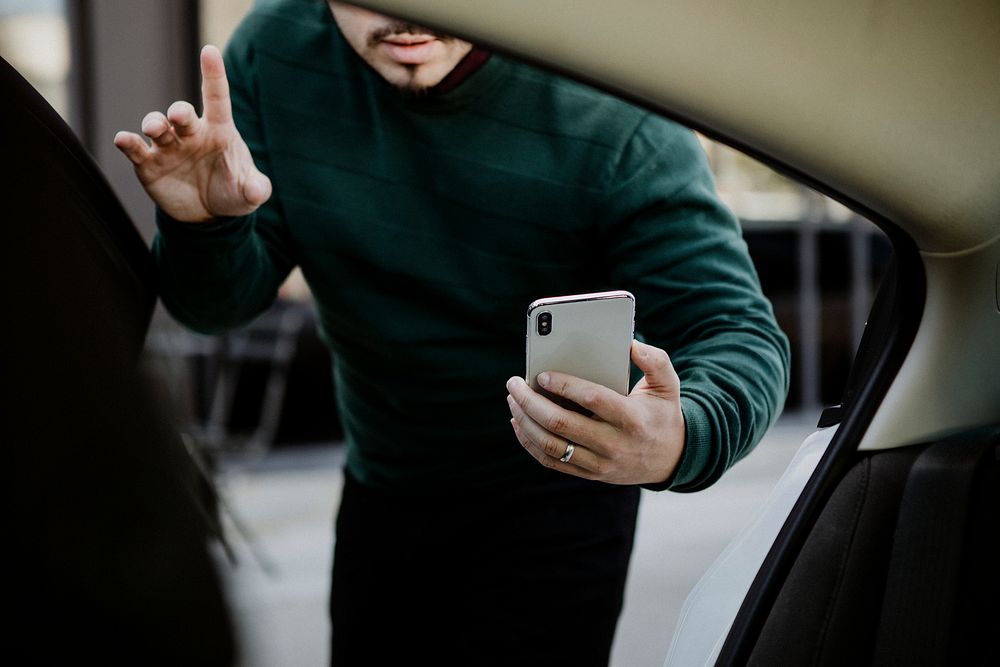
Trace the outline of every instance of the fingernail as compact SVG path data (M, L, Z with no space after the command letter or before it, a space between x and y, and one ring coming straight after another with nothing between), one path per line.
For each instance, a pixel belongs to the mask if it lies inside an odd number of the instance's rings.
M542 372L544 373L539 374L536 379L539 385L543 387L548 387L550 380L550 375L546 372Z
M506 387L511 393L514 389L515 382L515 378L511 377L506 383Z

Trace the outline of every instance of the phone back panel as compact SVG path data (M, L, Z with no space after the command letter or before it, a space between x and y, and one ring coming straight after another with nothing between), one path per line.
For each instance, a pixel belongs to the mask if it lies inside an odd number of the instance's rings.
M532 388L538 389L535 377L543 371L561 371L608 387L623 395L627 394L629 386L630 348L633 335L634 309L634 297L626 291L615 291L538 300L529 306L527 330L527 359L526 380ZM550 333L540 336L537 320L544 312L551 315Z

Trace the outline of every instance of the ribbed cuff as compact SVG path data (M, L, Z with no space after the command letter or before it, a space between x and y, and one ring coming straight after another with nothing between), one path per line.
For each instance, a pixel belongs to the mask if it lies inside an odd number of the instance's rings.
M160 234L167 239L181 241L209 242L213 245L237 245L247 238L252 231L254 214L237 217L222 217L205 223L189 223L177 221L157 207L156 212L156 224Z
M681 396L681 406L685 422L685 445L679 462L672 475L662 482L641 485L642 488L653 491L661 491L675 488L689 484L698 477L710 455L711 440L711 430L708 416L702 406L688 396Z

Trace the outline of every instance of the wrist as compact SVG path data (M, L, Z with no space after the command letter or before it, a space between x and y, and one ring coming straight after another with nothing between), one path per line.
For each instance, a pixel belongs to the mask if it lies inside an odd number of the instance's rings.
M218 216L197 223L178 220L162 209L157 206L155 217L157 228L161 235L168 238L187 239L196 239L202 241L216 241L224 243L238 243L249 234L253 226L253 214L245 216Z

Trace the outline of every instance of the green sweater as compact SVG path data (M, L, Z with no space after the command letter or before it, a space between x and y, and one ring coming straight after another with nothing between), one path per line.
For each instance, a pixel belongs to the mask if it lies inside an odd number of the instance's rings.
M164 303L179 320L199 332L218 332L247 322L267 308L293 265L300 266L316 300L322 337L333 353L338 406L348 441L348 469L364 483L401 489L475 487L528 481L543 469L518 444L509 425L505 380L524 371L526 306L535 298L608 289L627 289L636 296L638 337L667 350L680 377L688 440L679 468L666 487L684 492L706 487L752 448L779 413L787 388L788 345L762 293L736 219L718 202L704 152L690 131L603 93L496 55L452 92L418 98L402 96L359 59L342 38L324 2L260 2L238 29L225 53L236 122L259 167L275 184L271 200L250 217L187 226L160 215L155 251Z

